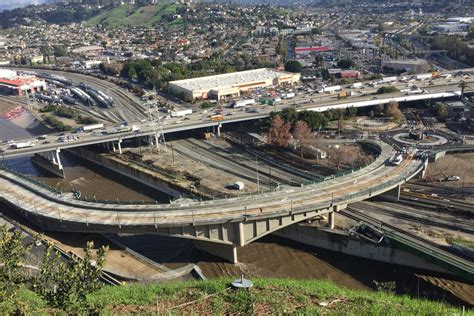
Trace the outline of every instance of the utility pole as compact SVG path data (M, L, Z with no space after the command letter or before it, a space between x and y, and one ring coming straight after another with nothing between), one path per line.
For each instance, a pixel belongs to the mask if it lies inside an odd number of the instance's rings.
M256 172L257 188L257 192L260 193L260 187L259 176L258 163L258 159L257 155L255 156L256 160Z
M171 141L170 144L171 144L172 158L172 164L175 165L175 161L174 150L173 141Z

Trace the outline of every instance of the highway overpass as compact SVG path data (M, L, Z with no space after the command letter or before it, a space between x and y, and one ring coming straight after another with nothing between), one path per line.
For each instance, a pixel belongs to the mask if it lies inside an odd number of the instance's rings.
M408 157L398 166L387 165L387 161L394 153L393 148L384 143L366 140L369 144L378 148L380 153L376 160L365 168L351 172L339 177L297 188L285 189L269 193L220 200L161 205L149 204L126 205L117 203L101 203L79 200L71 194L52 192L34 183L23 175L17 174L5 169L0 170L0 199L13 207L28 220L47 231L138 233L156 233L195 239L203 250L237 263L237 247L243 246L281 228L328 213L330 225L334 224L334 213L346 207L348 203L360 201L393 189L400 191L400 185L413 177L425 168L426 162Z
M92 133L81 133L78 140L67 142L60 142L57 135L53 134L47 135L46 140L38 141L34 138L17 140L17 142L29 142L34 143L34 147L15 149L5 142L1 148L0 153L3 159L31 155L37 153L52 152L56 151L56 159L59 160L59 150L64 149L102 143L111 143L110 147L121 152L121 142L126 139L153 136L157 139L162 130L164 134L203 128L216 127L219 133L221 125L264 118L268 117L273 110L281 110L287 107L293 107L300 111L305 110L322 112L331 109L372 106L392 102L405 102L427 100L434 100L461 96L460 90L443 91L447 87L439 86L431 89L426 93L415 95L406 95L402 93L363 96L340 100L336 99L320 103L314 98L307 98L291 101L281 105L277 108L268 106L258 108L257 113L238 110L229 109L223 121L210 121L207 113L194 113L185 118L173 118L159 125L148 122L129 122L129 125L135 125L140 128L140 132L128 132L113 134L96 135Z

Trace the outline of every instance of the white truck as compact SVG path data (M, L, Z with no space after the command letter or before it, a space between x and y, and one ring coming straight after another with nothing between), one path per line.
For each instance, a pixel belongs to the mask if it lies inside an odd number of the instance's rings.
M35 144L30 141L26 141L24 142L20 142L11 144L11 148L18 149L31 147L35 146L33 145Z
M291 93L287 93L284 98L289 99L290 99L296 96L297 95L293 92L289 92Z
M406 95L419 94L420 94L424 92L423 90L418 88L419 89L406 89L409 91L406 91Z
M104 124L103 123L99 123L97 124L87 125L80 128L79 130L83 132L88 132L104 128Z
M430 73L428 74L422 74L416 75L416 80L422 80L431 79L433 75Z
M336 91L340 91L342 89L340 85L336 85L334 86L328 86L321 88L323 89L318 90L318 93L331 93Z
M358 83L353 83L351 86L352 89L358 89L363 87L363 83L361 82L356 82Z
M231 107L235 108L244 107L248 105L251 105L255 103L255 99L244 99L246 100L242 100L234 101L231 106Z
M385 84L383 83L388 83L397 82L397 78L396 76L393 76L389 77L385 77L380 80L380 83Z
M172 116L170 117L183 117L187 115L192 114L192 109L186 109L184 110L172 111L170 115Z

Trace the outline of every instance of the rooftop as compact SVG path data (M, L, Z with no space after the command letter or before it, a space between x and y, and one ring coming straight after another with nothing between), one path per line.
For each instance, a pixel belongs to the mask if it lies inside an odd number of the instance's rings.
M216 88L223 88L236 86L249 83L267 80L270 78L277 78L282 76L292 74L287 72L266 68L237 72L225 74L202 77L169 82L172 84L191 91L194 90L210 90Z

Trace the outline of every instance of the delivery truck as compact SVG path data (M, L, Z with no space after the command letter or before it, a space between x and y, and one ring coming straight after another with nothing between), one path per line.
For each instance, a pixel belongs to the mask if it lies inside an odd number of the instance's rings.
M342 89L340 85L335 85L337 86L328 86L324 87L317 92L319 93L330 93L334 92L339 91Z
M186 109L184 110L172 111L170 115L172 116L170 117L183 117L187 115L192 114L192 109Z

